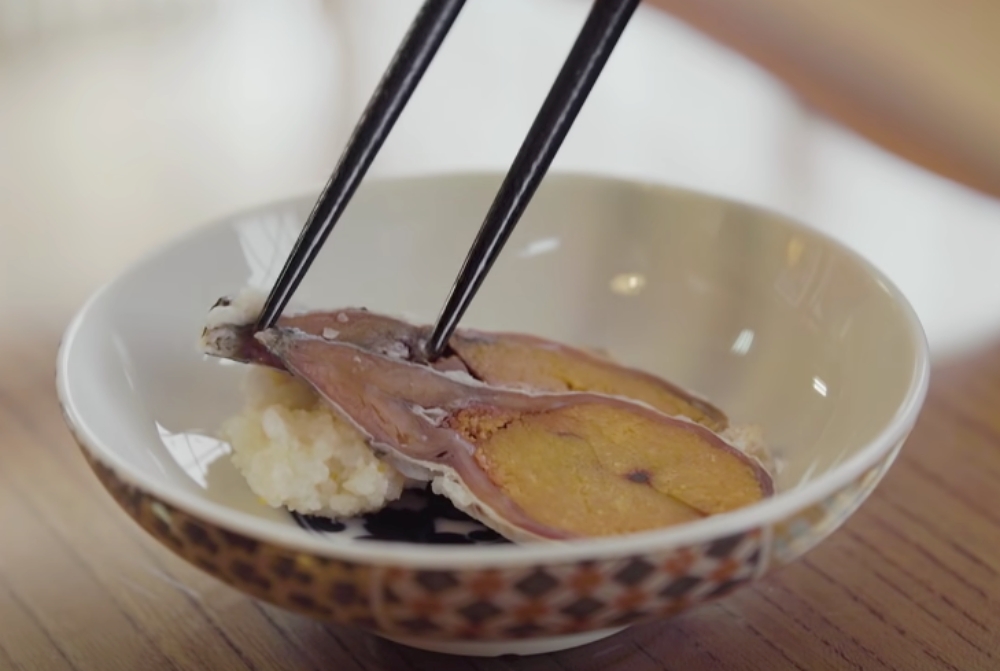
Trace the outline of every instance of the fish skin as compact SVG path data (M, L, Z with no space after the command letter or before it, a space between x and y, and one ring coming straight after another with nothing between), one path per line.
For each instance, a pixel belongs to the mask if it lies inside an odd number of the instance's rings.
M517 388L517 384L494 374L489 368L477 367L472 360L471 349L484 344L511 345L550 351L599 369L613 370L617 374L659 388L689 405L697 415L691 418L705 424L715 431L721 431L728 427L728 419L721 410L681 388L647 372L621 365L602 355L532 335L516 333L488 332L472 329L458 329L453 335L444 356L429 364L424 356L425 345L432 329L426 325L417 326L395 318L371 312L363 308L346 308L337 310L311 312L280 317L277 326L299 329L308 334L322 337L325 332L336 332L334 340L355 345L365 350L416 363L425 363L436 369L463 372L492 386ZM281 367L280 363L252 338L252 325L225 325L207 330L202 334L202 349L208 354L245 362ZM559 380L549 380L545 391L571 391L561 387Z
M584 392L528 394L517 391L461 382L428 366L399 360L368 351L352 343L324 339L295 328L278 326L256 335L256 339L294 375L311 385L318 394L363 432L380 453L424 466L436 477L445 477L465 487L475 502L464 510L513 540L560 540L574 538L578 535L534 520L491 481L475 459L476 445L466 440L444 420L469 407L495 408L513 415L540 413L577 405L600 404L693 432L713 447L752 465L763 497L774 492L770 478L761 466L710 430L686 419L669 417L652 408L617 398Z

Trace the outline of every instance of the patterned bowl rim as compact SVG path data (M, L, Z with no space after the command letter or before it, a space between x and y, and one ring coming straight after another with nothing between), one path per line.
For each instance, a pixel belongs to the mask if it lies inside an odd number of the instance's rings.
M895 284L864 257L828 235L766 208L703 192L661 184L580 172L558 171L546 177L551 182L601 183L619 188L638 188L660 192L664 197L709 199L751 210L796 229L800 233L823 241L868 272L902 309L914 340L916 355L912 365L908 389L894 416L879 434L850 457L808 483L736 511L673 527L618 536L543 543L479 546L437 546L407 545L403 553L398 543L371 540L364 543L332 543L278 522L264 519L209 500L190 496L136 471L107 448L81 415L70 393L66 375L78 329L106 293L159 256L232 221L233 217L289 205L314 195L272 201L194 228L147 253L91 295L78 311L64 333L57 357L56 388L64 419L79 444L126 483L178 509L224 529L289 548L326 557L372 565L407 565L417 568L476 568L605 559L660 551L697 544L778 522L842 489L874 465L912 430L926 397L930 373L930 356L926 335L914 308ZM499 183L504 174L494 171L463 171L370 179L364 188L392 188L420 184L486 179Z

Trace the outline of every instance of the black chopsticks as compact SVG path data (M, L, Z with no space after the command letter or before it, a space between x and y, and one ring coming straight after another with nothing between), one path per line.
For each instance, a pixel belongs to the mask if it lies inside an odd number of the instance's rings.
M256 325L256 332L271 327L279 317L343 212L465 3L465 0L426 0L415 18L354 130L336 168L309 216L265 303Z
M454 330L483 281L537 189L640 0L596 0L584 25L506 176L473 244L425 348L425 355L431 362L441 355Z
M640 0L595 0L587 19L500 188L442 310L424 352L428 361L438 358L537 189ZM276 321L332 229L461 8L464 1L426 1L360 121L337 168L308 219L293 250L267 300L256 327L259 331L270 327Z

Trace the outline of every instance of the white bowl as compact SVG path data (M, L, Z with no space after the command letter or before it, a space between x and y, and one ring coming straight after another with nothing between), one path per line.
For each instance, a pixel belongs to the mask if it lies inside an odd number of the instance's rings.
M248 285L268 290L312 205L312 196L269 205L197 230L140 261L88 301L66 332L58 362L58 389L67 422L101 481L130 515L171 550L241 590L307 615L362 627L385 637L427 649L473 654L529 653L571 647L729 593L813 548L856 509L883 476L913 426L926 393L929 365L924 334L907 300L875 268L831 239L773 213L687 191L602 178L553 174L546 179L463 323L468 326L528 332L579 345L604 347L623 362L655 372L712 400L736 423L759 424L779 463L776 496L735 512L663 530L562 544L443 546L358 540L353 533L320 533L256 499L226 457L228 446L211 437L223 419L240 408L240 367L202 358L195 347L206 312L217 298ZM309 308L360 305L430 323L437 314L502 176L482 174L371 181L361 188L295 298Z

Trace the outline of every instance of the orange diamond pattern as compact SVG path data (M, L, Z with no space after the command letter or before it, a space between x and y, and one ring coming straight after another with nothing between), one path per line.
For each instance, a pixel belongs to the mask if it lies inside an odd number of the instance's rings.
M378 622L387 632L407 636L489 639L543 636L626 625L669 614L710 599L721 597L754 577L761 560L762 533L756 530L701 545L653 555L543 567L534 566L476 571L437 571L385 572L380 586Z

